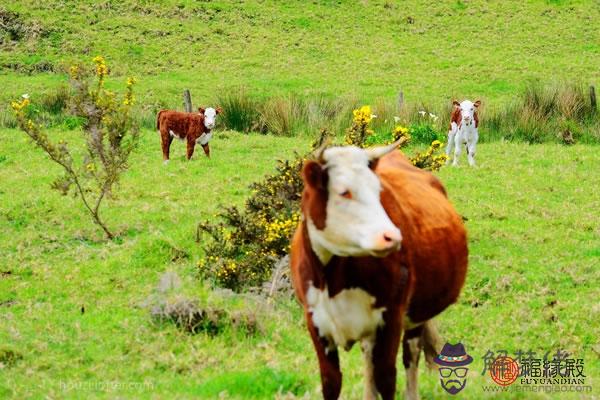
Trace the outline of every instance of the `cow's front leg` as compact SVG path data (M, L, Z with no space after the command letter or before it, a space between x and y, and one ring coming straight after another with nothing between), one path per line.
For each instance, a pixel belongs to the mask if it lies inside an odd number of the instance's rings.
M209 158L210 158L210 149L208 144L204 144L206 145L202 145L205 155Z
M190 160L194 152L194 150L196 142L194 139L190 139L190 136L188 136L187 145L187 159Z
M394 399L396 388L396 378L397 374L396 361L402 329L399 318L392 317L377 331L373 353L374 378L376 387L383 400L390 400ZM392 312L391 315L399 315Z
M332 345L325 339L319 336L317 330L312 321L312 314L306 313L307 324L319 362L322 387L322 392L324 400L333 400L338 399L341 390L342 380L342 375L340 369L338 352L336 347Z
M446 149L446 153L447 157L446 164L450 164L452 156L451 155L453 145L454 147L455 137L456 133L452 130L451 129L448 133L448 141Z
M458 166L462 148L463 142L462 138L457 134L455 138L454 147L455 147L454 154L453 166Z
M476 146L477 142L473 141L473 142L467 144L468 161L471 167L475 166L475 162Z
M377 389L375 383L374 371L373 356L373 350L375 338L374 336L366 338L361 341L361 347L363 355L364 365L364 391L363 400L377 400Z

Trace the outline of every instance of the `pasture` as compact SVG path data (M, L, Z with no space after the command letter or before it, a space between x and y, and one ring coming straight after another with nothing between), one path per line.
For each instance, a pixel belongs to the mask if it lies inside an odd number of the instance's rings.
M465 222L469 241L469 272L459 301L436 319L444 341L463 343L473 359L465 389L453 399L597 398L600 390L600 146L599 114L588 108L584 118L557 113L548 124L537 126L536 116L521 121L536 137L505 132L504 109L521 116L514 102L532 82L555 85L599 85L600 32L593 22L600 20L600 8L595 1L576 0L482 1L445 1L427 5L418 1L219 1L167 0L159 1L8 1L0 5L0 316L0 398L296 399L321 398L317 361L298 302L291 296L268 297L254 292L233 293L201 278L198 265L206 255L196 239L196 226L231 205L242 206L251 193L249 185L274 172L277 161L307 152L323 122L340 138L350 123L351 107L335 115L335 122L324 118L299 126L290 136L228 130L219 125L211 142L211 159L206 159L198 146L191 162L185 161L185 144L173 142L170 165L162 165L159 134L154 130L156 110L181 107L181 90L190 88L195 106L215 106L229 95L243 92L266 107L299 100L310 110L317 104L371 105L382 117L373 121L375 132L388 132L396 112L398 90L405 94L405 108L414 114L422 108L441 113L435 129L445 134L450 98L482 99L483 119L476 168L468 167L465 153L458 168L445 167L436 173ZM65 140L84 149L79 123L68 118L55 91L69 81L66 72L72 63L88 63L100 53L111 67L107 88L121 92L128 75L137 77L135 118L144 128L127 170L102 209L102 217L119 236L110 242L91 222L79 199L49 189L61 171L16 128L9 102L28 92L33 104L46 102L38 113L52 140ZM501 392L483 368L487 351L533 351L539 358L562 350L584 361L585 385L593 389L586 393ZM193 299L203 308L224 309L255 321L251 330L227 323L218 332L189 334L172 323L152 319L152 308L164 300ZM358 345L341 354L344 399L362 398L363 364ZM422 399L451 398L440 386L439 376L420 362L419 391ZM575 145L563 145L556 131L565 127L575 134ZM397 398L402 398L406 380L399 356ZM408 156L424 149L424 141L402 149ZM565 103L553 102L552 113Z
M418 1L339 1L321 0L309 2L247 1L216 1L166 0L153 4L135 0L69 2L53 0L40 3L7 1L5 8L22 14L13 28L23 38L13 45L0 48L0 64L5 72L0 74L1 100L9 101L26 90L33 93L45 92L65 81L64 77L49 71L58 71L74 63L102 54L112 66L113 75L140 77L139 99L144 108L167 106L179 107L181 90L188 87L197 100L212 103L224 91L242 86L252 95L267 97L294 93L310 96L351 96L370 103L383 98L395 99L399 89L404 89L407 101L438 105L456 97L480 96L483 102L497 105L511 100L529 81L580 80L587 84L599 76L596 67L600 62L599 32L592 23L600 18L600 10L594 1L546 0L489 2L456 0L424 4Z
M213 290L197 280L195 264L202 253L193 238L197 221L213 214L223 204L241 204L248 193L247 185L273 168L274 161L308 145L308 140L226 132L213 141L214 158L183 162L184 146L175 142L173 161L165 168L161 162L158 133L146 130L118 193L106 210L106 218L123 232L121 242L106 243L88 221L77 201L46 190L57 171L17 131L3 131L1 144L2 276L0 283L2 378L0 388L3 398L82 397L212 398L227 389L232 398L273 398L279 391L318 397L317 365L298 305L293 299L267 303L265 299ZM481 377L485 350L526 349L543 352L560 348L584 358L589 383L594 387L600 372L597 360L600 310L598 303L600 272L598 210L600 206L597 148L593 146L526 145L509 143L481 144L479 168L444 168L439 174L459 212L466 217L470 241L470 270L461 300L438 319L441 333L448 341L462 341L476 360L465 396L483 398L481 384L492 384L488 375ZM203 304L219 304L236 309L256 312L263 333L251 336L232 330L213 338L204 334L190 335L169 324L155 326L143 304L152 296L164 271L175 271L183 278L180 293L200 299ZM362 392L362 365L357 347L341 356L345 374L344 398L357 398ZM444 395L435 375L422 368L421 391L422 398L437 398ZM404 375L400 373L399 386L404 385Z

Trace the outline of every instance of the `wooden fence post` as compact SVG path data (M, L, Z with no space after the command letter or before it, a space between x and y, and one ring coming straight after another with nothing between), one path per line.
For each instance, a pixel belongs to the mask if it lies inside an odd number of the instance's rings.
M398 111L400 111L403 105L404 101L404 96L403 91L400 91L398 95L398 100L397 98L398 104Z
M189 113L192 112L192 104L190 91L187 89L185 89L183 93L183 103L185 111Z
M596 98L595 87L592 85L590 85L589 90L591 107L595 112L597 109L597 103Z

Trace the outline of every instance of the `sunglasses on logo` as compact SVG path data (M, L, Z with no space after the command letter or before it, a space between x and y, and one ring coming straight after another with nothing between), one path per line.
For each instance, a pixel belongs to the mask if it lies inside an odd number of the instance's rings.
M457 377L461 378L465 377L468 371L468 368L460 367L462 368L450 368L440 367L439 370L441 377L446 378L450 377L453 372Z

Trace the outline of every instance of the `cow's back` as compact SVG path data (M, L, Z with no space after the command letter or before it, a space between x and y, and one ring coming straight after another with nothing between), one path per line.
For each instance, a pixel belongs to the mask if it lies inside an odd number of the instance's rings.
M403 237L401 252L406 252L411 265L411 273L415 276L414 288L408 314L411 320L421 322L434 316L456 300L464 282L468 258L466 234L462 220L446 197L446 192L439 180L429 172L416 168L397 150L380 159L376 169L383 186L382 203L393 222L400 228Z
M159 112L157 120L157 126L160 131L167 133L170 131L174 132L179 137L183 138L190 134L193 136L199 136L199 133L195 132L202 130L203 124L203 118L201 115L193 113L187 113L171 110L163 110Z

